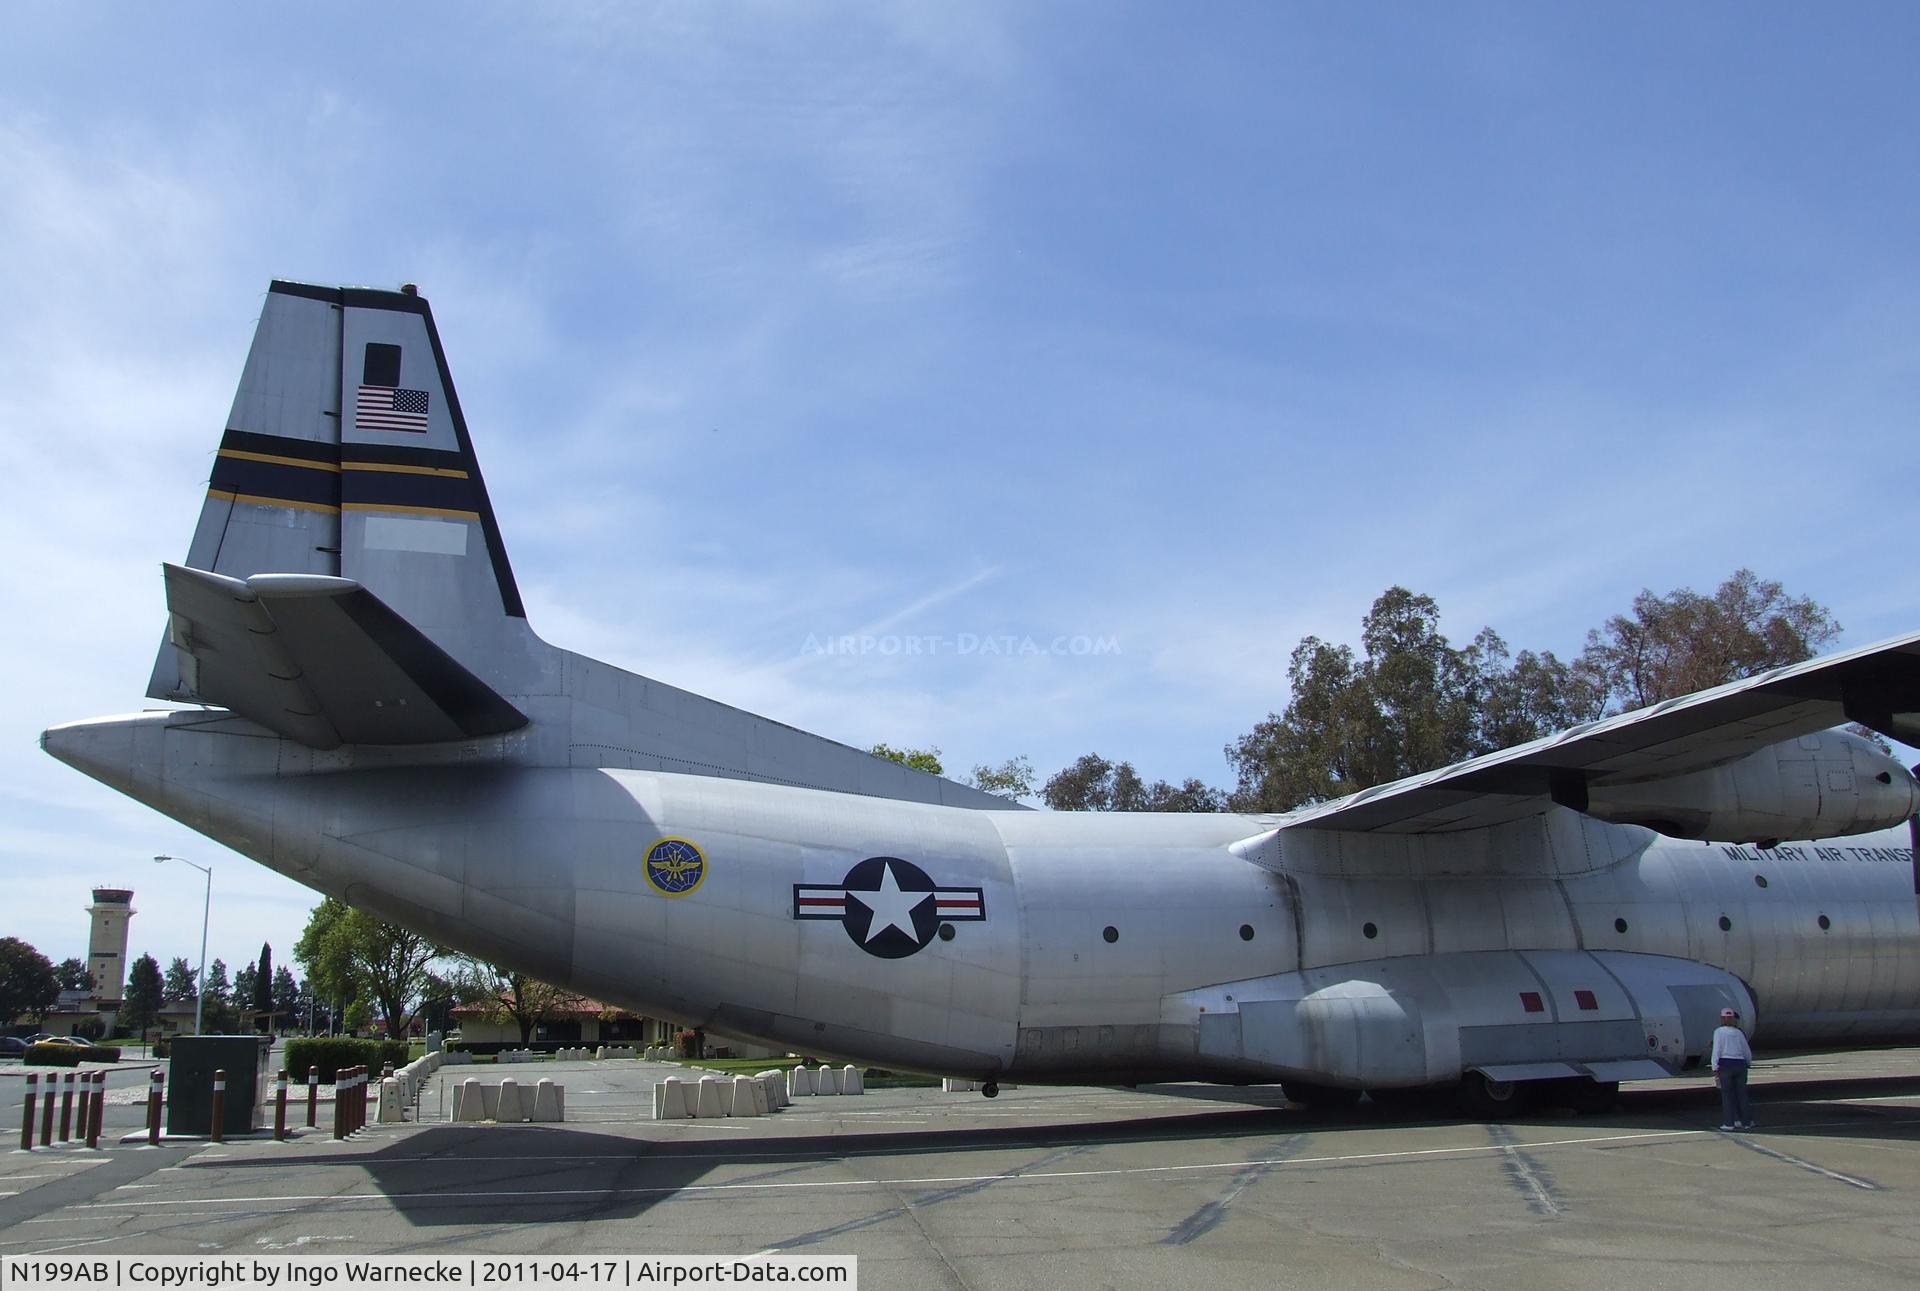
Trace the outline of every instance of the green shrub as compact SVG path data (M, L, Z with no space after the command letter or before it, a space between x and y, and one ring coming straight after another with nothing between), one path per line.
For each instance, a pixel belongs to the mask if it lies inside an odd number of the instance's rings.
M322 1082L333 1083L342 1067L364 1066L377 1076L390 1061L397 1069L407 1063L407 1044L403 1041L364 1040L348 1037L313 1037L288 1040L285 1050L286 1067L292 1080L304 1082L310 1069L318 1068Z
M23 1065L65 1067L77 1067L82 1059L83 1049L79 1046L42 1041L29 1046L22 1057Z
M95 1046L88 1050L83 1050L83 1060L95 1062L117 1062L121 1059L122 1046Z

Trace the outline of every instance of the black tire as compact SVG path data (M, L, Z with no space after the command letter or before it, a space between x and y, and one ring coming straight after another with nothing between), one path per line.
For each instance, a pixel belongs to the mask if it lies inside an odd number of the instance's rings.
M1456 1095L1457 1101L1464 1114L1477 1119L1492 1121L1504 1120L1521 1113L1528 1104L1528 1092L1525 1082L1508 1082L1491 1080L1481 1072L1471 1071L1462 1076Z
M1282 1090L1288 1101L1316 1108L1350 1108L1358 1104L1362 1094L1362 1090L1297 1082L1287 1082L1282 1085Z
M985 1097L991 1099L997 1097L1000 1091L996 1082L990 1081L984 1084L981 1091Z

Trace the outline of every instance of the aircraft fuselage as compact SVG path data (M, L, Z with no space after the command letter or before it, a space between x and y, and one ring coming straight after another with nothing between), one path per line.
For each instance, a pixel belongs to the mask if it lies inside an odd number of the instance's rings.
M505 742L440 750L443 765L387 764L287 774L304 750L223 715L172 713L74 724L47 733L49 751L288 876L437 938L645 1014L879 1066L1013 1080L1286 1079L1381 1085L1433 1084L1511 1054L1538 1060L1544 1034L1570 1059L1619 1061L1626 1045L1676 1068L1700 1053L1698 1021L1659 1017L1670 991L1746 1001L1763 1043L1909 1035L1920 1029L1920 954L1906 830L1769 849L1679 841L1561 809L1495 830L1404 838L1288 830L1284 857L1249 856L1244 843L1271 823L1248 816L995 812L654 771L512 765ZM1284 1001L1284 1025L1261 1011Z

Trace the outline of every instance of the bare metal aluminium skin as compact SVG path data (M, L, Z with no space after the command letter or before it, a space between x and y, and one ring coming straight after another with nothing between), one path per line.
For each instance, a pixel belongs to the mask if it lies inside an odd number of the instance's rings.
M529 627L429 308L418 293L271 284L185 563L163 567L170 617L148 695L198 705L55 726L41 740L53 756L291 878L455 946L645 1013L842 1059L998 1081L1278 1080L1305 1099L1456 1085L1472 1109L1494 1115L1533 1089L1604 1103L1622 1080L1663 1076L1701 1060L1722 1006L1737 1008L1764 1044L1920 1037L1920 937L1910 823L1920 794L1906 768L1836 726L1855 720L1910 742L1920 739L1920 634L1780 670L1285 816L1039 813L546 644Z

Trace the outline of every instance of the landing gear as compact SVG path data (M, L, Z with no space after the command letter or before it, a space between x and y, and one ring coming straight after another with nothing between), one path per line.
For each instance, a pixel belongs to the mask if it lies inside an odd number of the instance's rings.
M981 1091L984 1097L991 1099L997 1097L1000 1091L997 1083L993 1081L988 1081L982 1085Z
M1282 1085L1282 1090L1288 1101L1312 1107L1336 1109L1353 1107L1359 1103L1362 1090L1289 1081Z
M1498 1121L1511 1117L1523 1110L1527 1102L1525 1086L1519 1082L1493 1080L1477 1070L1463 1074L1456 1096L1459 1105L1465 1114L1478 1119Z

